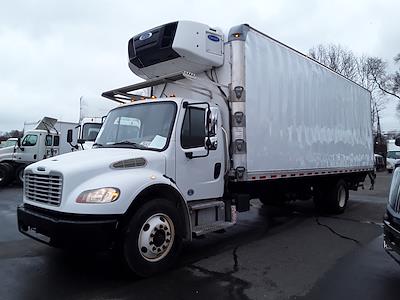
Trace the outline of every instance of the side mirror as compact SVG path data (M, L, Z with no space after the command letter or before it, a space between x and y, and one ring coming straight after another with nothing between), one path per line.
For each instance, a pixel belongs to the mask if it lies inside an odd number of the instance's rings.
M18 136L17 143L18 148L21 148L21 138L19 137Z
M67 141L68 143L72 143L73 132L72 129L69 129L67 132Z
M396 137L395 141L395 145L398 146L400 146L400 137Z
M206 110L205 119L206 117L205 123L206 133L205 144L205 148L211 150L216 150L218 141L216 135L217 135L218 125L218 108L216 108L212 107L212 108Z

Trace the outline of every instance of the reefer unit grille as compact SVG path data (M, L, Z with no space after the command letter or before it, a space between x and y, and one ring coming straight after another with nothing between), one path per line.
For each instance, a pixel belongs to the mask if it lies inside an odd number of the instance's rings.
M43 203L52 205L59 206L61 202L62 190L62 179L61 175L57 174L44 175L29 173L25 173L24 180L24 189L25 195L28 200Z

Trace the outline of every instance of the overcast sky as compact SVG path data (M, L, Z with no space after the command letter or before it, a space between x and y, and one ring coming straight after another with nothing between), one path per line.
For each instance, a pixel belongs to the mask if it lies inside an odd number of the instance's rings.
M34 121L48 115L64 121L79 121L79 96L98 96L104 91L140 81L127 67L127 41L134 35L156 26L175 20L190 20L202 22L214 27L220 27L225 31L237 24L246 23L287 44L305 53L312 47L320 43L339 43L357 53L381 57L390 62L400 50L400 1L353 0L309 1L305 0L297 1L262 0L258 1L207 1L176 1L172 0L134 1L72 1L51 0L31 1L2 1L0 12L0 131L22 129L24 121ZM395 101L384 112L383 129L400 129L399 119L394 112Z

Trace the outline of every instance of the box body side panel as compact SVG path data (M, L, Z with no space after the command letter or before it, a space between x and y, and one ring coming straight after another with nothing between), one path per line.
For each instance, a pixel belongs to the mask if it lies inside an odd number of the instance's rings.
M373 150L370 105L370 93L356 84L285 46L255 31L250 30L245 41L245 64L247 163L247 173L258 172L363 167L373 167Z

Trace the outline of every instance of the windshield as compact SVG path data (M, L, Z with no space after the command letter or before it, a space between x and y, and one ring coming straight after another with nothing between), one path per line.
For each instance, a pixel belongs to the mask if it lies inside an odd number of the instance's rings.
M387 158L396 159L400 159L400 151L388 151L387 156Z
M96 138L101 128L102 124L96 123L87 123L83 125L82 135L82 139L83 139L86 141L95 141Z
M122 107L112 110L107 117L105 122L96 140L95 147L126 147L143 149L164 150L167 146L174 122L176 111L176 104L173 102L154 102L150 103L144 103Z
M11 146L15 146L17 142L16 140L8 140L6 141L5 141L0 144L0 148L10 147Z

